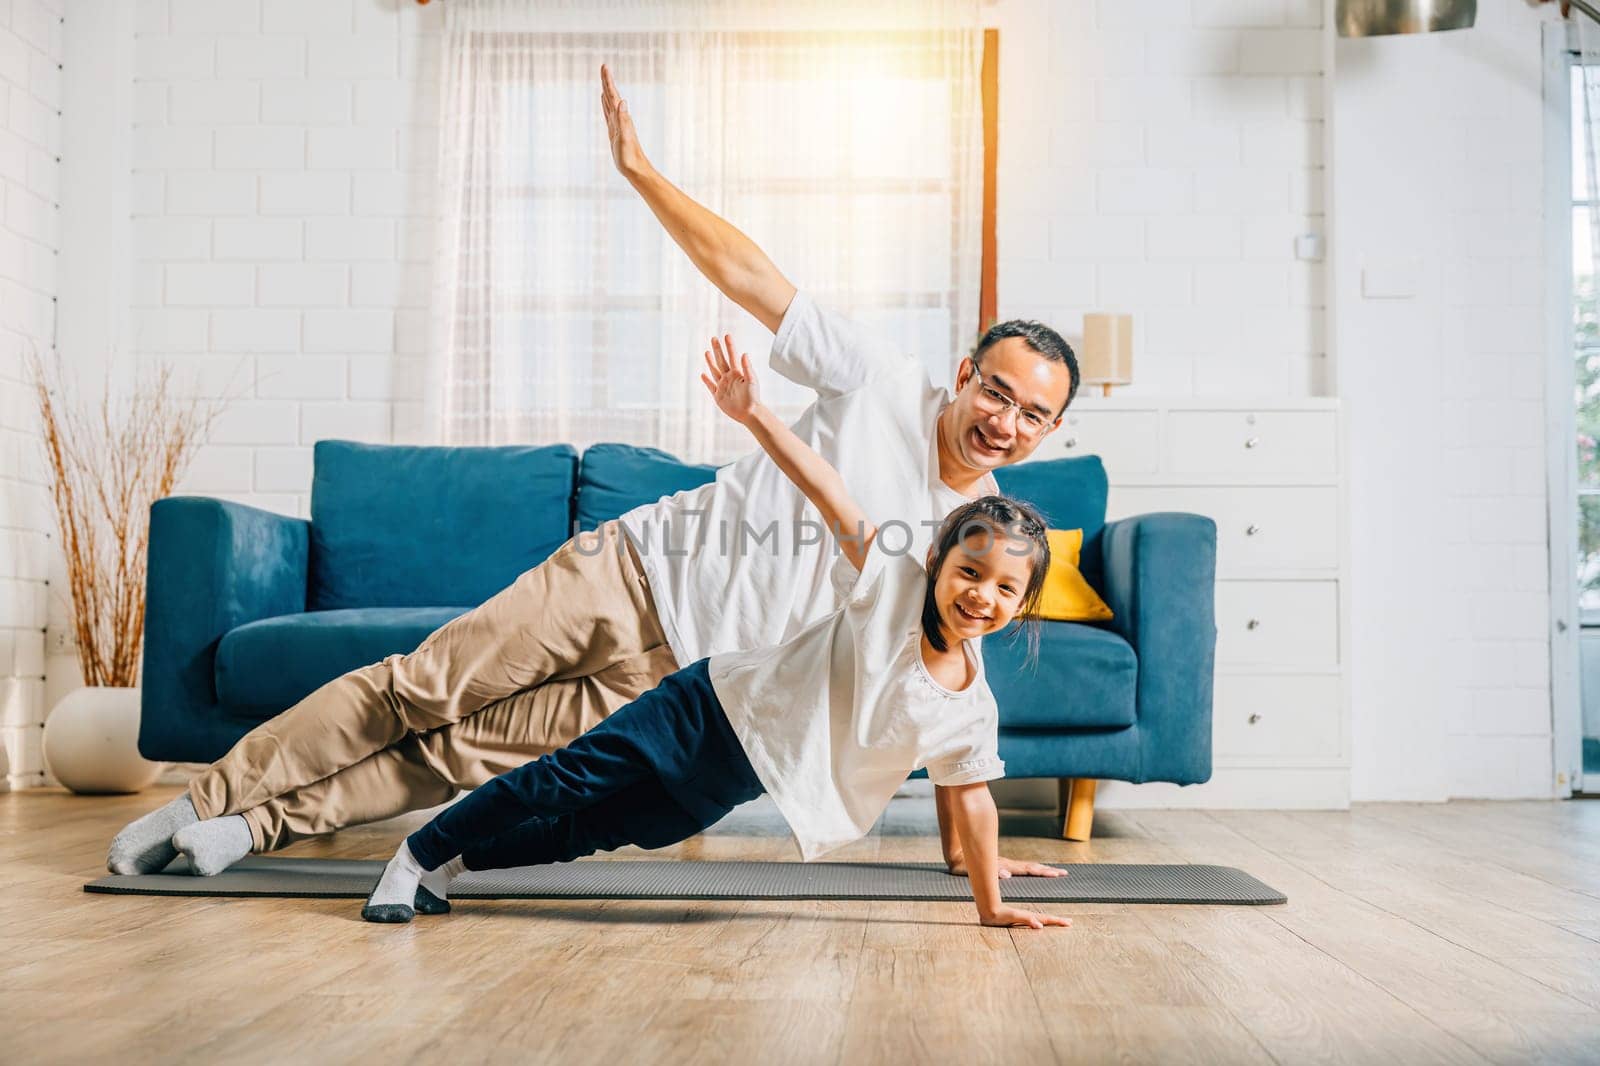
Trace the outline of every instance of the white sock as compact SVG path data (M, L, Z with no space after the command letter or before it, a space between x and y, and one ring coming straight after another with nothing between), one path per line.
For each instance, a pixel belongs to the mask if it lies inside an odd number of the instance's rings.
M403 907L406 911L411 911L417 888L425 872L413 857L407 842L402 841L400 847L387 864L363 911L364 917L368 909L383 907Z
M442 901L447 901L449 888L453 879L465 871L462 857L458 856L445 863L435 870L423 873L420 880L420 887L426 890Z
M449 886L454 877L465 869L459 856L430 871L424 870L411 852L407 842L403 842L388 864L362 910L362 917L368 921L399 924L411 921L419 908L425 913L440 913L449 908L440 905L447 903Z

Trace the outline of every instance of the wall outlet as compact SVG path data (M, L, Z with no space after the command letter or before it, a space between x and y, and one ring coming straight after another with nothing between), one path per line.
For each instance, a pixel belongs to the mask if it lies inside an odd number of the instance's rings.
M75 653L77 647L74 635L70 630L61 628L47 628L45 646L46 654L50 656L70 655Z

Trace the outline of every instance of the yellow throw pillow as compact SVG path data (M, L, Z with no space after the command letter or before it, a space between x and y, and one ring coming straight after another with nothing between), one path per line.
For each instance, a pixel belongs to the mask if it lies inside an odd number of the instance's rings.
M1082 576L1078 568L1083 540L1083 529L1061 530L1046 530L1051 552L1051 564L1047 573L1040 601L1040 615L1043 619L1059 621L1102 621L1112 618L1113 613Z

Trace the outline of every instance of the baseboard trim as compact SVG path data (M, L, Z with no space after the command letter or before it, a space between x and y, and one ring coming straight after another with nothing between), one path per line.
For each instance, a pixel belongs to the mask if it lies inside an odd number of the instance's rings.
M1231 767L1217 769L1209 782L1200 785L1180 786L1164 783L1135 785L1117 781L1102 781L1096 799L1098 810L1130 809L1292 809L1343 810L1350 807L1350 774L1348 768L1269 768Z

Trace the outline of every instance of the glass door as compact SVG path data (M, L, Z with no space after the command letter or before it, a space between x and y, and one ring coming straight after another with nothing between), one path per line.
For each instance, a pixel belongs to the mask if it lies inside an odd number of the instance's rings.
M1596 286L1596 253L1600 251L1600 192L1597 188L1594 147L1586 143L1589 122L1600 118L1589 112L1600 100L1585 97L1586 66L1576 61L1571 68L1572 203L1571 207L1573 320L1574 442L1577 478L1578 551L1576 576L1580 627L1579 676L1582 710L1583 793L1600 793L1600 306ZM1587 68L1587 79L1594 88L1596 70Z

